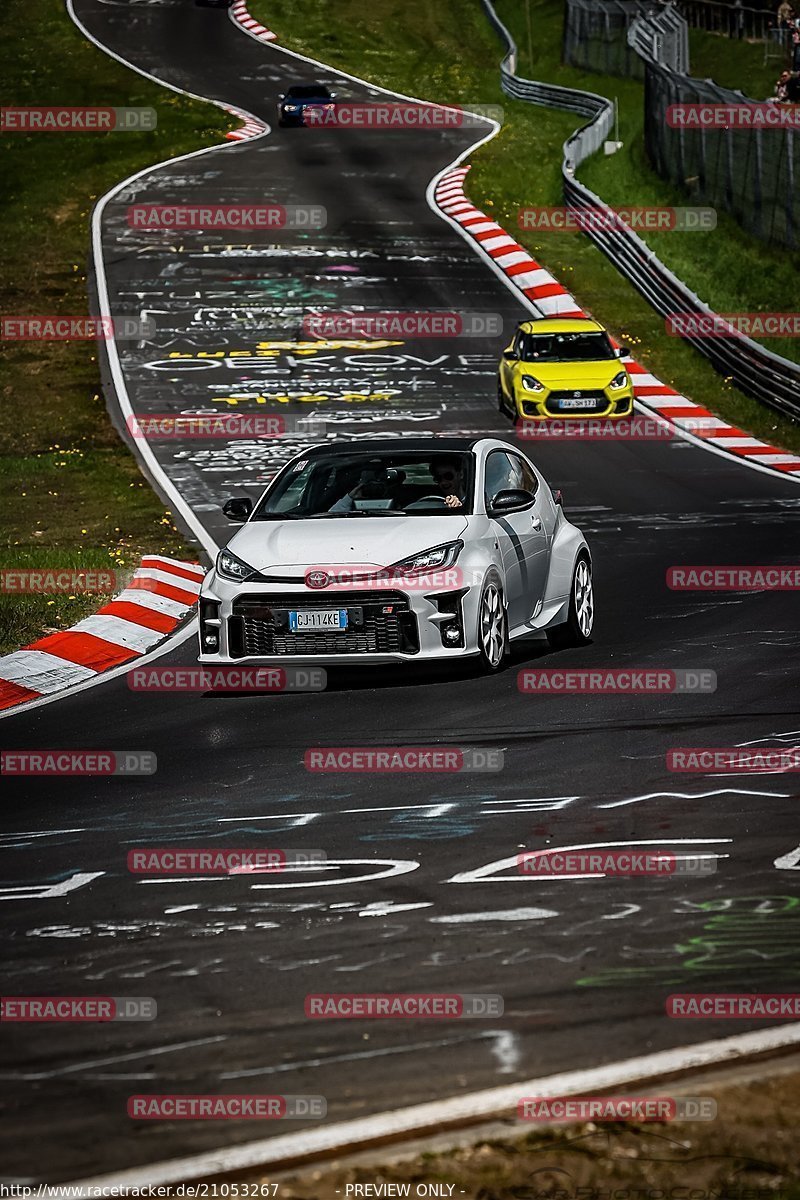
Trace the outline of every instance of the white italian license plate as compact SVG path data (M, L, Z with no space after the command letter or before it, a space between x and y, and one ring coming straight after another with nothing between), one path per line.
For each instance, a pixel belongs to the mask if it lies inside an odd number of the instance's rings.
M584 398L562 398L559 402L559 408L565 410L584 409L588 407L593 407L592 401L588 401Z
M316 631L341 631L346 630L348 622L348 615L347 610L323 609L319 610L289 611L289 628L291 632Z

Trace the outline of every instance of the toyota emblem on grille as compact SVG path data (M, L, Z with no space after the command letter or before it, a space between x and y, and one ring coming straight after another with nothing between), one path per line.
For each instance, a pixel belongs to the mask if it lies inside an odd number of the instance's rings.
M326 588L332 578L326 571L315 570L307 573L306 579L306 583L309 588L318 589Z

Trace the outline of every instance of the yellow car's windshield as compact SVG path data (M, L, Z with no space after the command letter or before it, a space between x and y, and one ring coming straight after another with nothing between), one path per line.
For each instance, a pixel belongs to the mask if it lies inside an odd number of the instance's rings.
M527 362L572 362L609 360L615 357L614 349L607 334L601 331L596 332L534 333L521 333L520 359Z

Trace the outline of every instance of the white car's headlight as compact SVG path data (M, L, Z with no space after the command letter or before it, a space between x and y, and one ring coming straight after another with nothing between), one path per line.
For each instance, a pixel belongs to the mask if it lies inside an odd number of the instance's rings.
M252 567L245 563L227 549L219 551L216 562L216 571L224 579L236 581L244 581L257 572Z
M464 544L461 540L438 546L394 564L390 567L388 571L404 574L420 573L450 567L455 563Z
M545 390L543 384L533 377L528 375L522 375L522 382L526 389L535 392L541 392Z
M629 379L626 371L620 371L609 384L610 388L615 389L620 389L628 385Z

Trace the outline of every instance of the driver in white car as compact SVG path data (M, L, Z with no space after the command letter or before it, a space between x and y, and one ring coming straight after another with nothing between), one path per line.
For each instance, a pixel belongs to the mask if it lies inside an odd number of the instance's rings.
M433 479L444 499L446 505L451 508L463 508L464 484L460 460L442 456L432 460L429 466Z
M332 513L342 513L354 511L359 500L385 500L402 508L401 495L406 476L405 472L394 468L364 471L357 484L331 506L328 511ZM463 479L460 459L442 455L435 458L428 464L432 479L432 486L437 489L447 507L455 509L463 507L465 485Z

